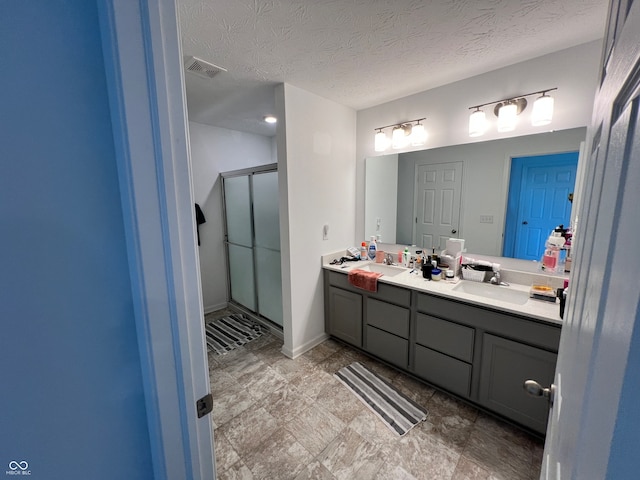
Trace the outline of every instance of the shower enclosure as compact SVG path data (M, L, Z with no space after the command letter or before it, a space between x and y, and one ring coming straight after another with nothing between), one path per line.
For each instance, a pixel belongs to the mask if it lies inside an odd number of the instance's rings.
M282 328L282 294L280 240L278 199L278 183L277 164L223 173L223 199L225 219L225 242L227 258L228 296L230 303L237 305Z

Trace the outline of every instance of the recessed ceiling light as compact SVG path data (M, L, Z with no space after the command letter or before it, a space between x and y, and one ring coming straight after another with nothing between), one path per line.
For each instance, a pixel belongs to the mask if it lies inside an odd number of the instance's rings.
M268 115L264 117L264 121L267 123L273 124L277 122L277 118L275 116L271 115Z

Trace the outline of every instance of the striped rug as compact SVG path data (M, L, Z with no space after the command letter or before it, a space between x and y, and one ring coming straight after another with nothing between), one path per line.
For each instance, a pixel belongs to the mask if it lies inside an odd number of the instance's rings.
M365 368L362 364L356 362L339 370L333 375L348 388L386 424L397 435L402 436L427 417L427 410L423 408L400 392L375 373Z
M263 333L259 326L240 314L231 314L231 315L213 320L207 323L205 327L206 341L209 350L222 355L261 336Z

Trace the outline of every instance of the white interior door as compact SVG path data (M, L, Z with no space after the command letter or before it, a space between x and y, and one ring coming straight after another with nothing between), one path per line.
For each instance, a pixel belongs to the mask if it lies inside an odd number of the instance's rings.
M460 213L463 162L452 162L416 166L415 205L415 225L413 239L414 244L428 250L434 249L439 250L444 249L448 238L458 236Z
M591 137L583 202L579 215L576 236L576 263L571 275L570 291L559 351L555 382L555 398L549 422L541 477L547 479L575 479L636 478L640 462L635 452L640 436L637 421L637 398L640 387L635 359L640 355L640 335L635 328L639 318L640 288L637 279L640 257L637 253L637 237L640 230L640 217L636 214L640 200L640 133L639 129L640 79L640 1L631 6L629 1L612 1L604 60L602 84L596 96L594 123L590 132Z

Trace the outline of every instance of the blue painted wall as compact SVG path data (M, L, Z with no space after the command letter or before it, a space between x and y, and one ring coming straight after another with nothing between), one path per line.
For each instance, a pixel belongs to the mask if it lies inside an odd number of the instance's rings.
M152 479L150 448L133 311L115 159L96 4L85 0L4 1L0 6L0 56L3 65L0 80L0 386L0 476L9 469L10 461L27 461L33 478L54 479Z

